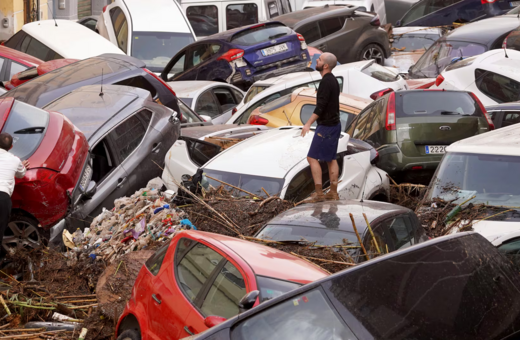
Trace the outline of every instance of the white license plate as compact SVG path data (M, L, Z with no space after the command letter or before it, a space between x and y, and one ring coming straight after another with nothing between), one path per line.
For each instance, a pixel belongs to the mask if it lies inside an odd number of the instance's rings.
M268 56L283 52L288 50L287 44L286 43L282 43L284 44L277 45L260 50L263 56Z
M426 154L443 154L446 152L445 150L447 146L425 146L426 152Z
M87 189L89 181L90 181L92 173L92 169L89 164L87 166L84 172L79 185L80 185L80 188L83 192Z
M510 2L511 7L516 7L520 5L520 1L514 1Z

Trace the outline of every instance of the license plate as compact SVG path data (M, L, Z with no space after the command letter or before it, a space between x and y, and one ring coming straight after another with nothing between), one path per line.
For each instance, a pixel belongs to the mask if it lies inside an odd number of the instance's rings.
M511 7L516 7L520 5L520 1L512 1L514 2L510 2Z
M84 192L87 188L87 186L91 178L92 173L92 169L89 164L87 166L84 172L81 180L79 185L81 190L82 191Z
M268 56L283 52L288 50L287 44L285 43L282 44L273 46L272 46L265 49L262 49L261 52L263 56Z
M426 154L443 154L446 152L445 150L447 146L425 146L426 152Z

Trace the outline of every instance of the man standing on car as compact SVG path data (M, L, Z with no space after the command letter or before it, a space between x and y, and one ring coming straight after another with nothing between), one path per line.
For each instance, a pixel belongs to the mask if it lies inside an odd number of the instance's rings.
M11 200L11 196L14 190L15 182L15 178L24 178L26 170L30 165L28 161L26 160L22 162L18 157L8 152L13 146L13 137L7 133L0 133L0 249L0 261L5 255L4 248L1 246L5 230L9 221L12 204Z
M340 89L338 81L331 72L337 63L337 59L332 53L322 53L317 61L316 70L319 71L322 77L317 93L317 104L313 114L302 129L301 136L304 137L310 130L311 125L316 121L317 126L307 158L310 166L315 186L315 191L311 196L309 201L314 202L319 202L327 200L338 200L339 198L337 191L339 168L336 160L336 156L339 138L341 133L341 126L339 112L339 101ZM324 196L322 185L322 174L320 162L327 162L330 181L330 191Z

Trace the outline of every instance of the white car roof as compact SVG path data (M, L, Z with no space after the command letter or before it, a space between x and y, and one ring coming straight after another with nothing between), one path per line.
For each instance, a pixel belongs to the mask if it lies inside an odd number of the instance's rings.
M196 96L196 94L204 91L209 88L220 85L227 87L235 87L228 85L230 84L214 81L172 81L167 83L174 91L178 97L183 98L192 98Z
M310 7L322 7L326 5L348 6L349 7L363 6L366 2L363 0L311 0L309 1L305 1L302 7L304 9Z
M411 33L431 34L436 35L441 35L442 33L442 29L438 28L427 28L419 26L414 26L416 27L393 27L392 30L392 34L395 35Z
M339 103L345 105L350 106L362 110L373 101L371 100L352 95L344 93L340 93L339 98ZM312 88L300 88L293 91L293 96L297 95L311 97L316 98L317 94L317 90Z
M84 59L100 55L106 53L124 54L122 50L100 35L86 27L73 21L65 20L49 20L44 20L25 24L22 28L22 30L36 39L65 58L80 59Z
M447 149L448 152L460 152L469 153L488 154L520 156L520 124L516 124L510 126L461 140L450 145Z
M479 64L478 68L487 70L502 74L514 79L520 80L520 63L517 61L520 60L520 51L513 50L509 49L504 50L500 49L496 49L484 53L476 57L472 64L472 68Z
M312 130L303 138L300 136L301 132L301 127L284 127L270 130L239 143L224 151L215 157L202 167L206 169L275 178L284 178L291 169L306 158L314 135L314 130ZM342 133L342 138L348 138L348 135Z
M191 33L190 29L184 16L181 7L177 4L176 0L123 0L131 14L132 26L133 31L146 32L168 32Z

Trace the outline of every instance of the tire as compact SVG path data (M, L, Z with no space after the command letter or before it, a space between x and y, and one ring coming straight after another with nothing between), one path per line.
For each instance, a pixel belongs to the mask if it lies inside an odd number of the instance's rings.
M4 232L4 236L2 245L6 251L10 248L23 249L36 249L42 246L48 237L48 232L39 227L38 226L38 222L32 218L18 213L16 213L11 215L7 228Z
M131 329L130 329L123 331L117 338L117 340L141 340L141 335L138 331Z
M362 49L359 55L358 60L368 60L375 59L378 64L383 65L384 65L384 61L385 57L383 49L378 45L376 44L369 44Z

